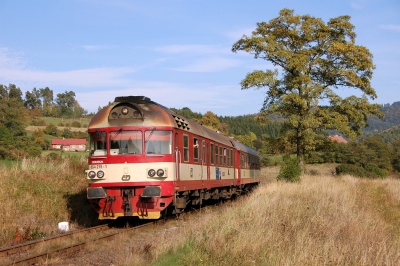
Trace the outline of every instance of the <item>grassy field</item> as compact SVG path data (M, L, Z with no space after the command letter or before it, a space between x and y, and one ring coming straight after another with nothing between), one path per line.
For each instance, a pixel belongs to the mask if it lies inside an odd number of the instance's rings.
M179 265L400 265L400 180L390 178L383 180L360 179L349 176L331 176L332 167L310 166L309 170L317 175L303 175L301 183L266 182L247 198L240 200L239 204L198 221L186 221L176 232L154 246L153 255L155 259L150 265L168 265L172 263ZM117 264L129 263L122 259Z
M69 117L68 119L64 118L46 117L38 117L40 118L35 118L35 120L40 120L45 122L47 126L48 125L52 124L56 126L57 126L62 123L63 124L72 124L72 122L77 121L81 123L83 125L88 125L90 121L90 119L84 118L70 119Z
M100 246L96 245L92 248L93 257L106 257L116 265L381 265L400 265L400 179L392 178L375 180L333 175L334 165L307 165L307 174L303 175L300 183L276 182L279 166L263 168L263 182L254 192L215 212L204 212L194 218L186 218L174 221L174 228L151 233L151 237L145 237L139 241L128 234ZM96 215L87 203L86 194L86 179L83 174L88 162L85 157L71 157L55 162L47 162L42 159L24 161L11 167L0 164L2 175L0 182L0 198L3 210L0 220L0 243L12 243L40 236L54 234L59 221L69 221L72 229L96 224ZM115 247L124 247L119 249L115 253ZM141 248L136 248L139 242Z

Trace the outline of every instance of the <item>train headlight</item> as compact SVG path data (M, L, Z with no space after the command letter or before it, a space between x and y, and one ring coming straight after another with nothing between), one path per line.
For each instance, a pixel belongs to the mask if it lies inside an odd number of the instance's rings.
M96 173L94 171L90 171L88 174L88 177L92 179L96 177Z
M121 110L121 112L123 115L127 115L129 113L129 109L127 107L123 107Z
M148 176L153 177L155 176L156 172L154 169L150 169L149 171L148 169Z
M164 176L164 170L162 169L158 169L157 172L157 176L161 177Z
M98 179L99 178L103 178L104 176L104 172L102 171L98 171L97 174Z

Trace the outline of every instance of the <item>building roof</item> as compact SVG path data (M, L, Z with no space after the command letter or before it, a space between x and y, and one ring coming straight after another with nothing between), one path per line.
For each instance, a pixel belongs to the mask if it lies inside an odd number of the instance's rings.
M86 145L86 139L52 139L51 145L63 145L67 146L72 145Z
M337 135L333 135L335 136L329 136L329 139L333 141L335 141L339 143L348 143L348 142L344 137Z

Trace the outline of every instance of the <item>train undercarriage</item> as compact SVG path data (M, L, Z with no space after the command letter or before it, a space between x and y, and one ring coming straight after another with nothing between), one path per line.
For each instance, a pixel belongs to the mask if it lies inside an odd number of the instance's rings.
M225 200L234 199L239 196L248 193L256 187L259 183L253 183L238 186L222 187L207 189L199 189L183 191L177 191L175 195L167 196L154 195L143 193L139 195L135 195L135 188L111 188L107 189L105 198L90 199L91 206L98 212L100 220L109 219L116 219L119 217L127 217L136 216L142 219L158 219L167 214L179 214L185 211L189 207L198 207L203 206L209 203Z

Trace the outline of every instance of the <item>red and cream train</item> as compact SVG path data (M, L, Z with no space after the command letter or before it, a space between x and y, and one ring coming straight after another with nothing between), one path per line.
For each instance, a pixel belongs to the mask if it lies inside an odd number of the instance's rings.
M89 168L86 172L88 181L87 196L92 206L99 213L99 219L115 219L119 217L136 216L142 219L159 219L165 212L180 213L188 206L198 206L207 200L227 199L244 193L250 190L260 182L260 165L258 152L234 140L178 115L169 109L143 96L116 97L114 104L100 110L92 119L88 128L90 140Z

